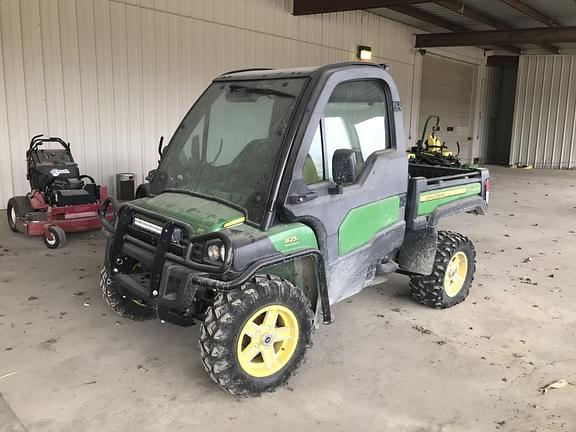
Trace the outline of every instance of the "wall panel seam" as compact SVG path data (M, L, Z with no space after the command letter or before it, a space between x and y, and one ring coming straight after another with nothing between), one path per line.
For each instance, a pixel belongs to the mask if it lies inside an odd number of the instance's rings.
M64 71L63 51L62 46L62 36L60 20L60 3L58 0L56 3L56 12L58 30L59 50L60 65L61 67L60 72L61 72L60 76L62 85L62 95L64 106L66 105L66 101ZM68 129L68 121L67 117L65 113L65 109L64 107L63 116L64 126L66 137L69 135Z
M6 59L4 56L5 51L4 46L2 20L0 19L0 49L1 47L0 55L2 55L2 75L3 79L1 84L2 84L4 92L4 101L5 107L8 108L7 97L6 72ZM8 164L10 172L9 171L9 177L11 189L10 195L15 195L14 181L13 176L14 174L12 164L12 156L11 147L8 142L7 148L8 152L8 161L10 161ZM6 108L6 117L5 119L7 127L9 128L9 122L8 111ZM0 17L2 13L2 5L0 2ZM9 131L6 131L8 138L9 140ZM0 205L4 205L1 202Z
M114 72L114 57L113 36L112 28L113 24L112 15L112 9L108 3L108 17L110 24L110 65L111 77L112 81L110 84L110 88L112 93L111 98L112 122L113 129L112 138L113 150L113 154L116 155L117 146L116 133L116 96L114 79L115 81ZM117 172L117 159L115 156L113 159L113 172Z
M80 48L80 39L79 28L78 9L77 0L74 0L74 9L76 25L76 43L75 43L78 59L78 78L79 82L80 112L81 125L80 130L80 135L82 143L81 148L81 157L84 164L87 162L86 153L86 141L85 128L84 97L84 93L81 69L82 59Z
M559 167L561 168L564 163L563 159L564 157L564 152L566 137L566 132L568 121L568 116L570 104L572 88L573 74L573 58L570 58L570 68L568 80L568 85L566 103L564 121L561 144L560 153ZM572 126L575 127L575 125Z
M24 105L26 113L27 136L31 139L30 130L30 118L28 102L28 87L25 70L26 70L26 65L24 57L24 42L23 33L22 14L22 10L21 6L19 2L16 2L18 9L19 27L21 50L21 57L23 74L22 78L24 83Z

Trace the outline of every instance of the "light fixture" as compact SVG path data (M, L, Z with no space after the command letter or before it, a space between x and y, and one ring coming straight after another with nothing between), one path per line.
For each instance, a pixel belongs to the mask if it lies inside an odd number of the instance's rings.
M371 47L367 46L358 46L357 53L358 60L359 59L364 61L368 61L372 59L372 54Z

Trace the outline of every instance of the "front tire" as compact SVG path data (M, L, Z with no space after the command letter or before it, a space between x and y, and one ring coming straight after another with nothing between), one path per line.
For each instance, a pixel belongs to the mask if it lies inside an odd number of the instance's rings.
M47 231L47 232L44 236L44 243L47 248L52 249L57 249L63 247L66 243L66 236L65 232L61 227L57 226L50 226Z
M259 394L265 391L272 391L286 382L303 360L307 349L312 345L313 314L310 302L301 289L295 287L288 281L272 276L254 278L241 289L219 294L214 304L208 308L204 322L202 323L199 343L202 362L207 372L214 381L231 394L246 396Z
M430 275L423 276L419 275L410 278L411 297L416 301L426 306L441 309L452 307L464 301L467 297L474 278L476 265L475 258L475 249L471 240L458 233L447 231L439 231L437 247L433 269Z
M135 321L142 321L156 318L156 314L154 310L142 304L122 295L118 292L116 284L108 274L106 269L103 265L100 276L100 288L102 296L109 307L124 318Z

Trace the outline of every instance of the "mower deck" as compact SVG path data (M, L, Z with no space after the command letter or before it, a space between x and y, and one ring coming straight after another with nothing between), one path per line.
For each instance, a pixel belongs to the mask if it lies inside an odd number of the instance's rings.
M59 226L66 232L80 232L101 229L101 224L97 214L100 207L100 203L63 207L51 208L46 211L36 211L24 217L20 217L16 219L16 227L18 231L31 236L44 236L47 232L49 226ZM111 213L106 216L109 221L113 218Z

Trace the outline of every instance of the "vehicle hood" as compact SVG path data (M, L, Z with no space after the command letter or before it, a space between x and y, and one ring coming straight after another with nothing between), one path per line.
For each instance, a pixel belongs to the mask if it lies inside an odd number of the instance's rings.
M144 209L158 213L163 216L181 221L191 226L194 231L193 234L200 234L218 231L225 228L244 222L245 218L242 212L232 207L222 203L205 198L198 197L181 193L165 192L154 197L143 200L136 204Z

